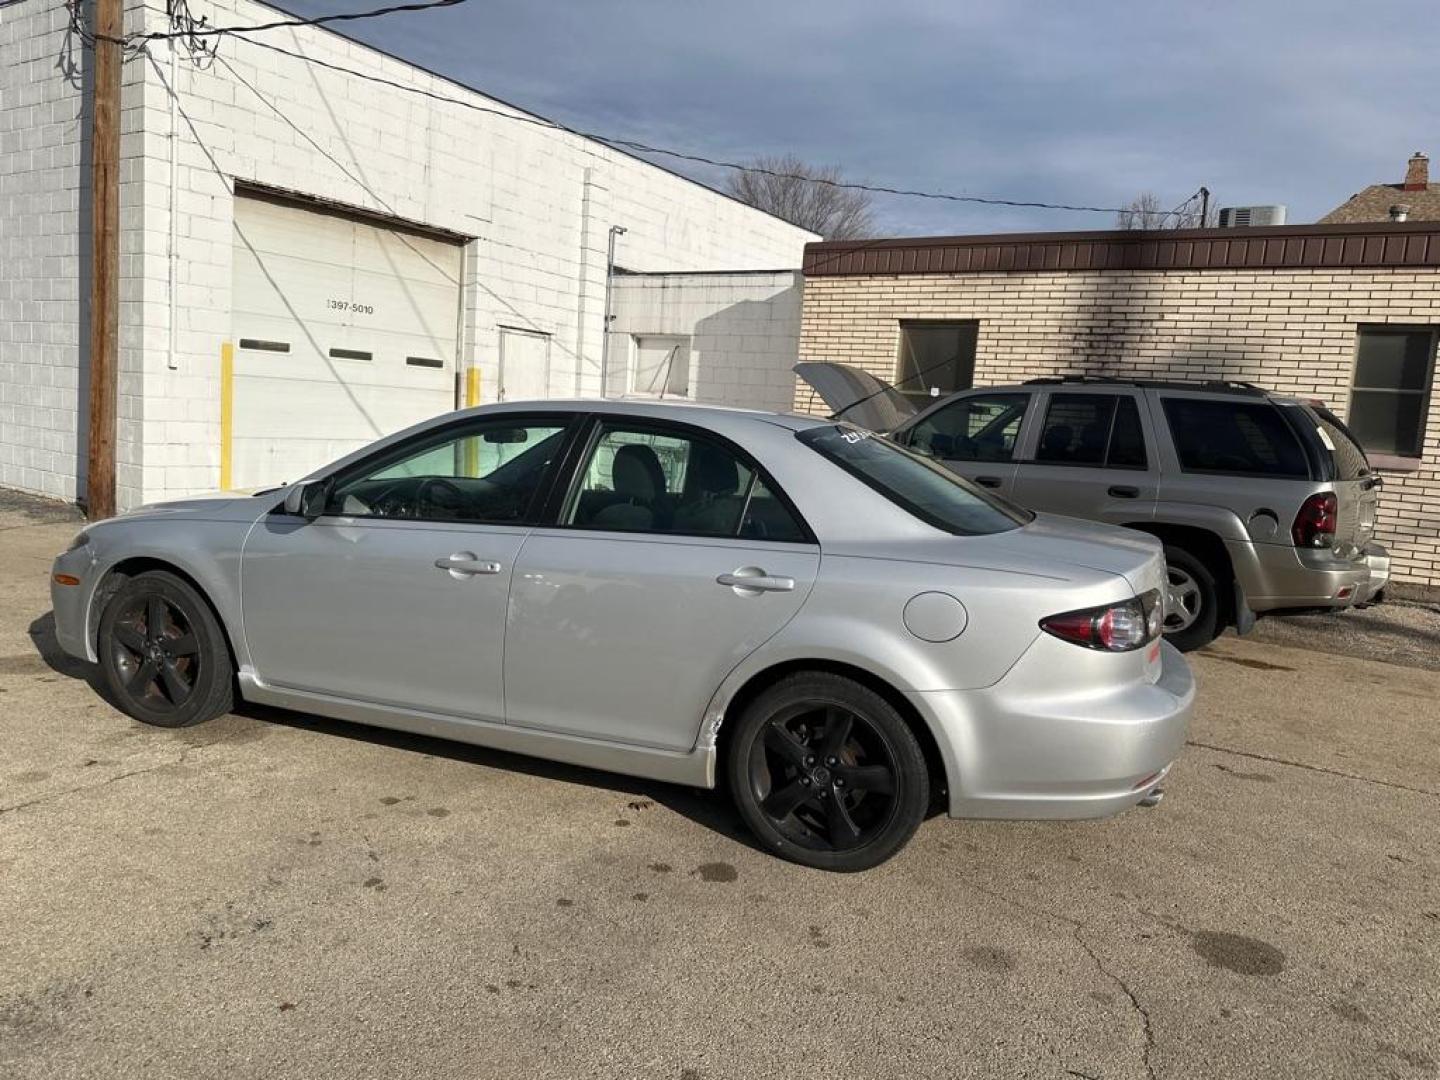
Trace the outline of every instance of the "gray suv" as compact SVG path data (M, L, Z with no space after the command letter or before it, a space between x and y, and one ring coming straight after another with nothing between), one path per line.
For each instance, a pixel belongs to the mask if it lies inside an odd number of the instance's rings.
M1164 543L1169 579L1165 626L1169 641L1185 651L1205 645L1230 625L1246 633L1257 613L1294 608L1341 608L1375 601L1389 577L1389 555L1372 539L1381 480L1344 424L1320 402L1273 394L1244 383L1190 383L1084 378L1051 378L958 392L920 409L910 398L859 369L838 364L800 363L795 369L837 414L942 462L946 467L1031 509L1125 525L1154 535Z

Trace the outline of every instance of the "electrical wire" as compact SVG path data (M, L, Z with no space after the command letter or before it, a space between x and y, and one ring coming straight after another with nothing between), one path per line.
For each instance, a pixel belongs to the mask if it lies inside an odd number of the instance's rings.
M1125 212L1123 208L1043 202L926 191L819 178L714 158L580 129L534 115L492 107L328 62L269 42L246 38L246 43L326 69L480 113L560 131L622 150L668 157L731 171L755 173L781 179L802 181L841 189L904 197L986 205L1112 214ZM1171 210L1158 216L1169 217L1178 213Z
M206 26L204 18L182 24L172 15L174 29L114 38L95 34L86 27L80 11L80 0L66 0L72 32L89 48L99 39L119 44L129 51L142 51L149 42L184 38L194 51L214 55L215 41L207 45L197 39L238 35L247 43L324 69L488 115L563 132L624 151L664 157L714 168L815 184L836 189L964 204L1093 213L1118 214L1130 212L1124 208L929 191L818 177L721 159L600 133L586 131L517 110L495 108L329 62L246 35L279 29L367 19L396 13L422 11L455 6L468 0L428 0L418 3L393 5L371 10L250 25L216 27ZM1176 217L1199 195L1198 191L1176 209L1156 215L1163 218Z

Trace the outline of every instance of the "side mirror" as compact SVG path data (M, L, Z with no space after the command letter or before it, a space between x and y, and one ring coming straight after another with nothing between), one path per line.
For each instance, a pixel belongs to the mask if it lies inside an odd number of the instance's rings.
M952 435L937 433L930 438L930 450L935 457L948 458L955 456L955 439Z
M327 481L319 480L293 485L287 493L284 502L284 509L287 514L304 517L308 521L318 518L324 511L328 497L330 485Z

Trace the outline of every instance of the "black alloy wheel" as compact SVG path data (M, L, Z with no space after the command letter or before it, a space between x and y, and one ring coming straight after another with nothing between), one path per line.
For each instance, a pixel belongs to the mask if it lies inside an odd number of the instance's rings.
M831 870L860 870L879 864L899 850L918 826L928 805L928 779L923 755L909 727L889 703L869 689L837 675L816 673L789 677L758 698L743 714L730 761L732 790L740 811L758 837L778 853L803 864Z
M147 708L160 712L171 712L183 706L193 695L202 664L199 642L183 611L157 593L133 598L117 616L112 639L115 666L128 697Z
M170 574L153 570L124 582L108 603L101 618L99 644L101 665L108 686L117 704L128 714L142 722L165 727L189 726L228 712L233 702L233 666L223 634L209 606L189 584Z

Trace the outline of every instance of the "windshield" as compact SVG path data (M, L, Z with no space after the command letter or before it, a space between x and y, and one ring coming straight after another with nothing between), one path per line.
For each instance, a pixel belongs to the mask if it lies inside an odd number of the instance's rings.
M797 434L797 438L920 520L956 535L983 535L1012 530L1034 519L1031 513L982 490L942 466L863 429L847 424L810 428Z

